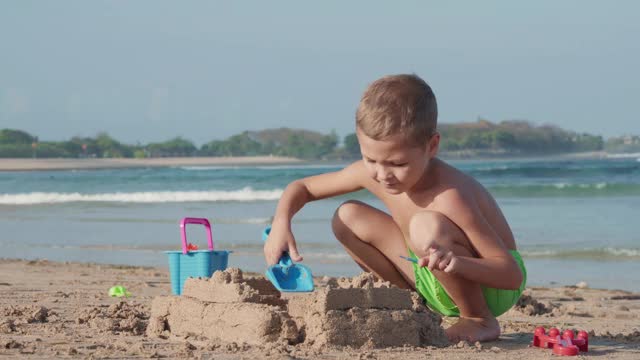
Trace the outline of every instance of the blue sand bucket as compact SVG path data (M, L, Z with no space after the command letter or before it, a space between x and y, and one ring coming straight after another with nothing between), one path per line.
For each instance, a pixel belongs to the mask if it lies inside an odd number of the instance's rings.
M266 276L276 288L278 290L282 292L312 292L314 289L313 277L310 269L304 265L294 263L287 252L283 252L278 264L270 266L266 272ZM267 227L263 232L262 237L264 242L268 238L271 228Z
M176 295L181 295L185 280L190 277L209 277L217 270L226 270L228 263L228 256L231 251L222 250L220 251L214 251L214 249L211 226L208 220L204 218L191 218L187 217L182 219L180 223L182 246L182 251L165 251L169 259L169 268L171 281L172 293ZM200 224L206 227L208 239L208 250L192 250L190 252L187 248L186 229L186 224Z

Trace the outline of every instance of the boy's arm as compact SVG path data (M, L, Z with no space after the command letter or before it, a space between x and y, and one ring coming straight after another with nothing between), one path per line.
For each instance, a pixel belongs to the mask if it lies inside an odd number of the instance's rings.
M471 245L479 254L480 258L460 256L456 256L455 273L467 279L489 287L504 289L518 289L522 282L523 275L519 267L507 249L498 235L486 220L474 198L471 194L462 195L457 189L451 189L444 194L442 212L460 227L470 241Z
M302 259L297 250L295 240L291 231L291 219L306 203L363 189L363 176L364 172L362 161L358 161L339 171L312 176L291 182L284 191L278 203L272 224L272 228L269 238L264 247L266 262L271 265L277 263L283 251L288 251L291 258L295 261L301 261Z

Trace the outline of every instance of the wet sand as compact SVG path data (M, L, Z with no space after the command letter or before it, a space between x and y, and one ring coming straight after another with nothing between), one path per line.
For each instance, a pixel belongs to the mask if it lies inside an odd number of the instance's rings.
M167 269L107 265L17 260L0 260L0 356L34 358L70 357L75 358L181 358L193 356L208 359L264 358L375 359L456 359L481 358L504 359L552 359L551 350L530 347L533 332L537 326L569 328L589 331L590 350L586 355L610 359L640 359L640 294L621 291L571 287L549 288L529 288L518 307L499 318L503 331L499 340L481 344L458 343L443 347L411 347L376 349L327 348L310 350L299 346L283 345L266 349L260 346L237 343L224 343L194 335L148 337L145 332L149 319L152 300L156 297L171 294ZM133 294L124 300L107 296L108 289L115 285L123 285ZM444 318L444 328L456 319ZM332 279L317 279L319 284Z

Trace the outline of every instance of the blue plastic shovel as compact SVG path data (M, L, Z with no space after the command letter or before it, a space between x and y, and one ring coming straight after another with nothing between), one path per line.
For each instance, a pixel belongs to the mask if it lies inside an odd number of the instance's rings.
M269 267L266 272L266 276L276 288L278 290L282 292L310 292L314 290L313 276L310 269L305 265L293 263L288 253L289 252L283 252L278 264L270 266ZM267 227L263 232L262 236L264 242L267 239L271 229L271 227Z

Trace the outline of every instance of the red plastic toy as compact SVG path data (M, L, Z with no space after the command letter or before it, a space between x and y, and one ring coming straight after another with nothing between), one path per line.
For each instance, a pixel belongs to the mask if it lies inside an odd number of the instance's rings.
M194 244L190 243L187 246L187 251L193 251L198 250L198 246Z
M555 355L572 356L578 355L579 351L588 352L588 334L584 331L579 331L576 338L573 330L565 330L560 336L560 330L552 327L547 335L544 327L537 327L534 334L532 345L537 347L546 348L552 348Z

